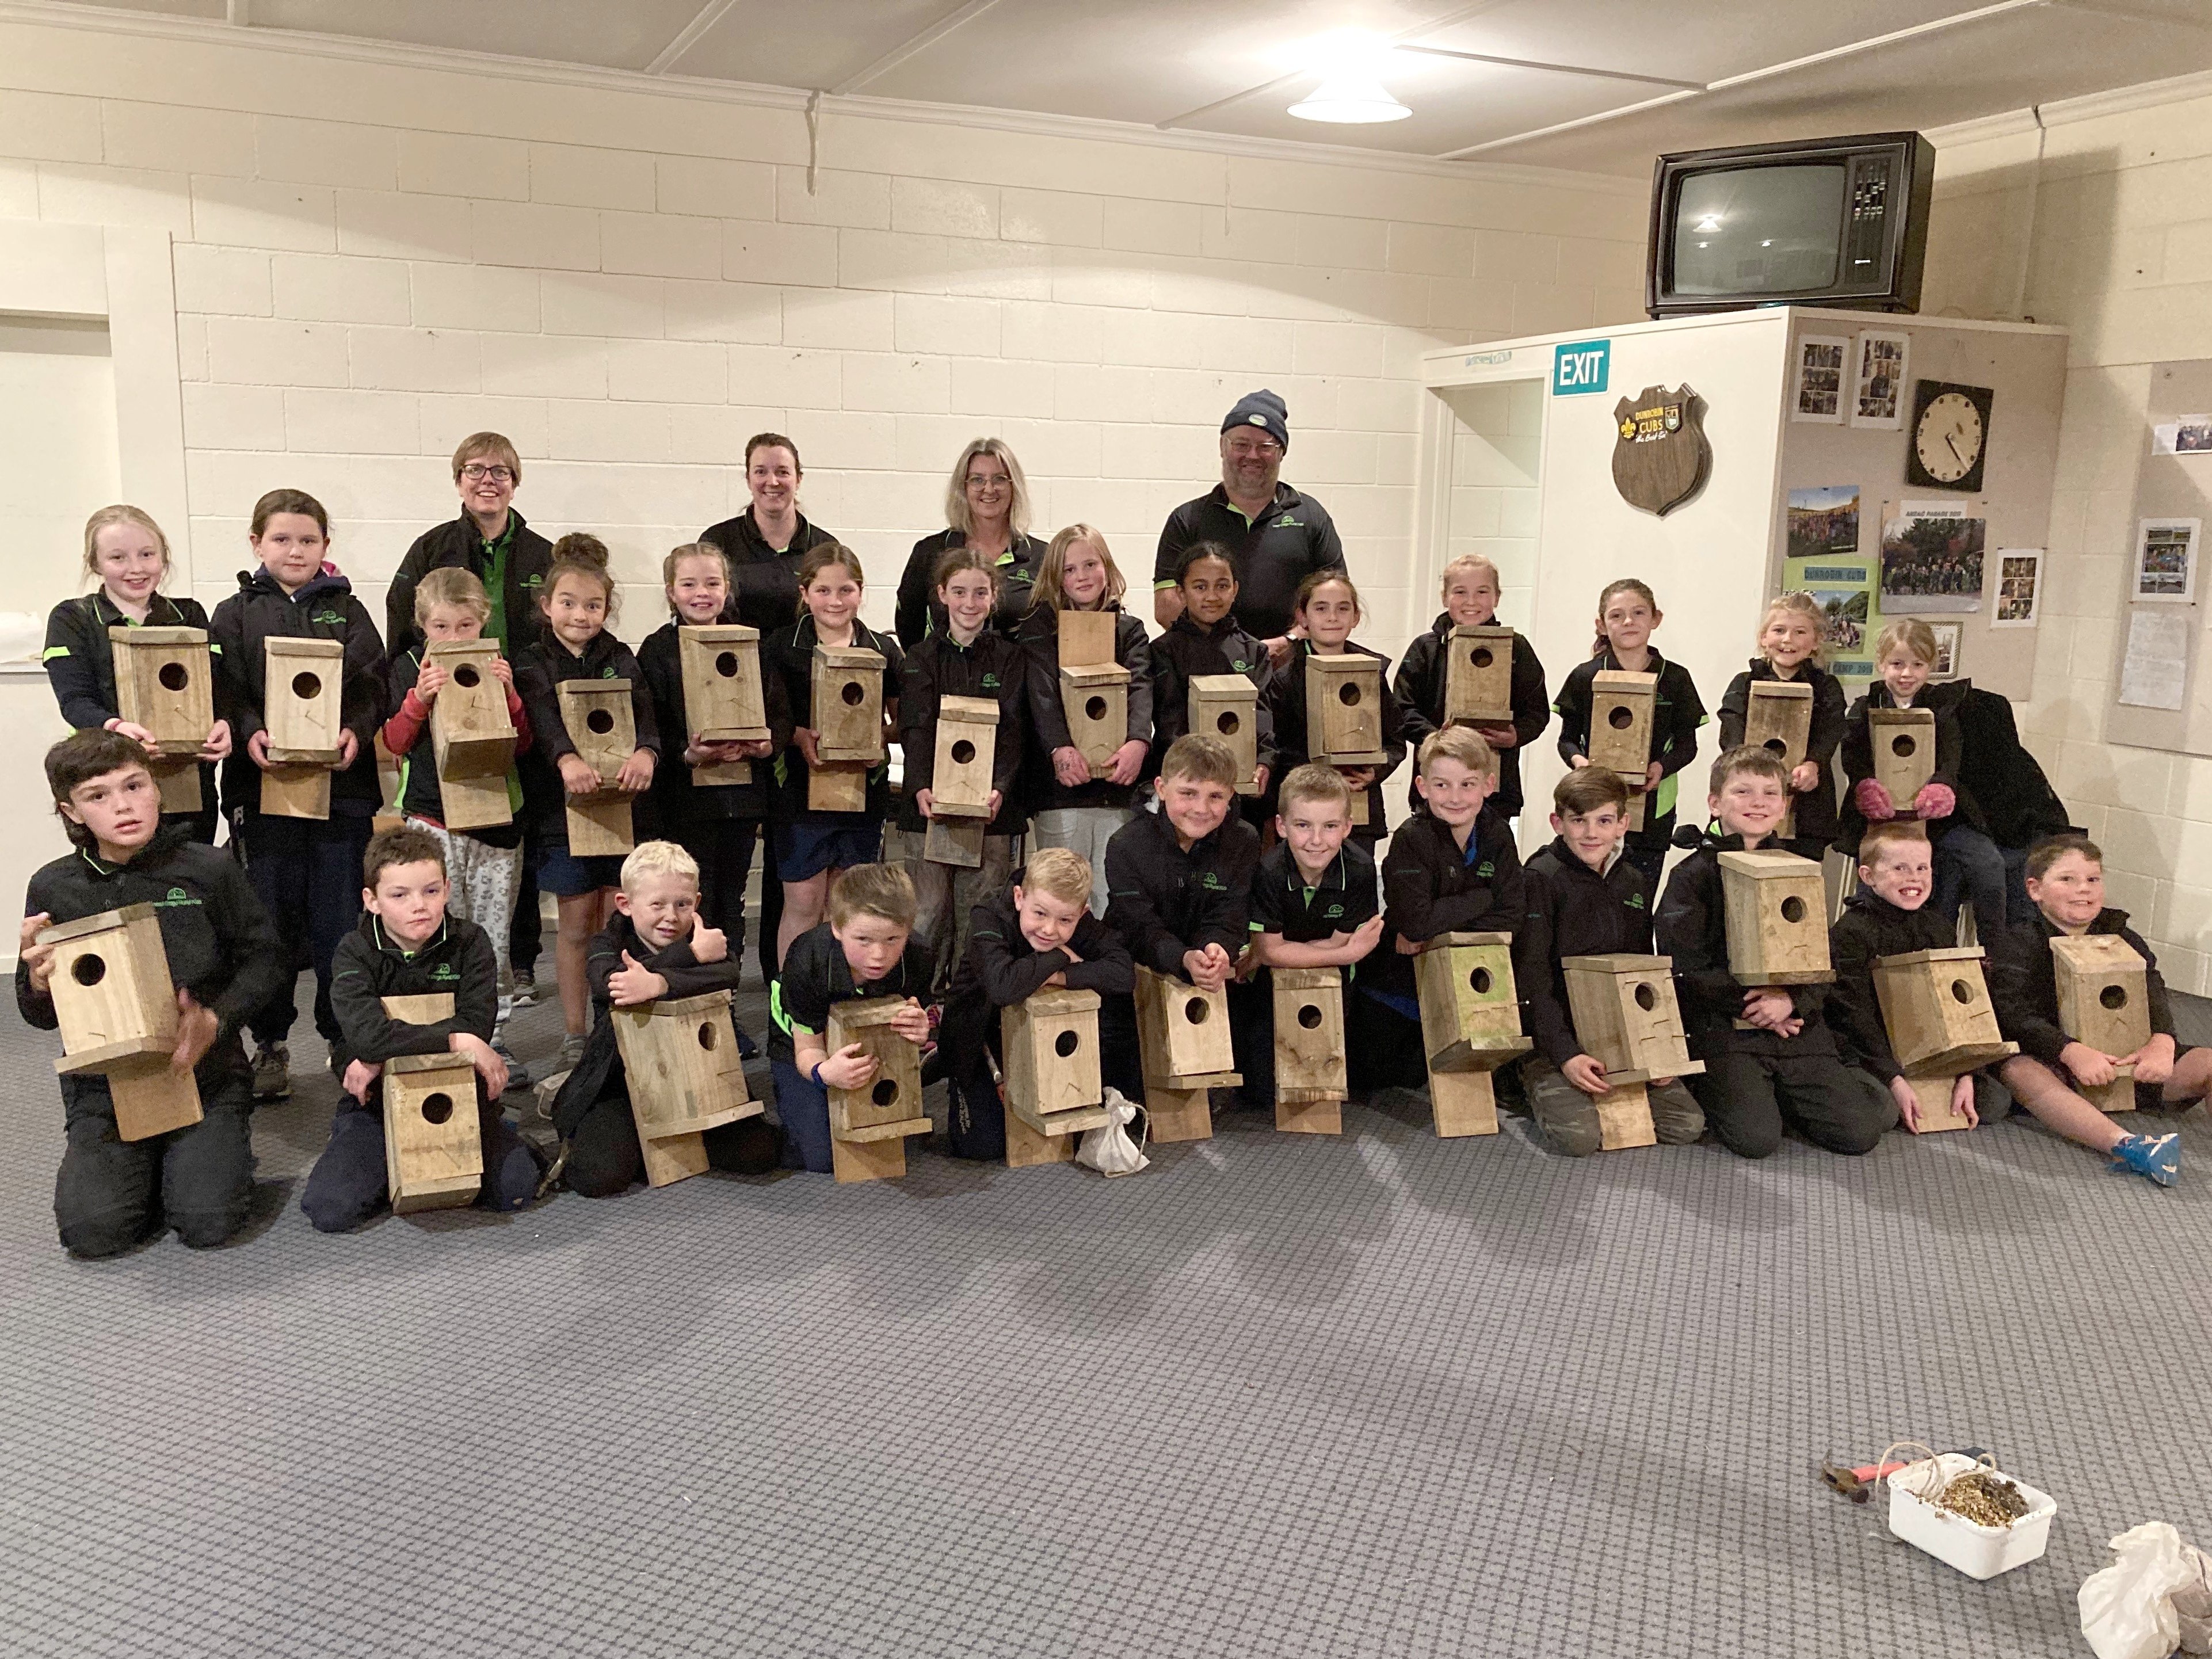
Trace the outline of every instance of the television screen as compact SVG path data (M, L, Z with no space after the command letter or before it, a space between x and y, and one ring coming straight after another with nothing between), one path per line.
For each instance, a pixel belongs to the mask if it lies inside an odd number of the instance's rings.
M1843 161L1825 161L1789 165L1768 165L1691 173L1680 179L1674 219L1673 293L1683 297L1785 295L1828 289L1838 282L1848 168Z

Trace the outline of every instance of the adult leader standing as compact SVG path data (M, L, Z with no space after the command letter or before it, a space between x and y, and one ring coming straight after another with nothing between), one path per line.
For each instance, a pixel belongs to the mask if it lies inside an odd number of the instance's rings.
M999 578L991 626L1011 638L1030 607L1036 569L1048 544L1029 534L1030 501L1024 475L1011 447L996 437L979 437L967 444L952 470L946 496L947 529L915 543L897 590L894 627L902 645L911 650L932 631L945 628L945 612L932 589L937 564L948 550L965 547L991 558Z
M751 501L744 513L703 530L698 539L721 548L732 574L732 594L722 619L758 629L763 635L793 624L799 604L799 565L815 547L837 538L809 521L799 510L799 494L804 474L795 441L780 433L764 432L750 438L744 450L745 478Z
M1271 661L1280 666L1295 648L1291 633L1296 594L1304 578L1320 570L1346 567L1341 543L1329 514L1318 502L1279 480L1289 441L1286 406L1280 396L1263 388L1240 399L1223 421L1219 442L1223 480L1209 493L1174 508L1163 528L1156 556L1154 611L1160 626L1171 625L1182 609L1176 576L1183 550L1198 541L1215 541L1231 550L1239 586L1233 613L1245 629L1266 642Z
M428 570L450 567L467 569L483 582L491 608L483 634L499 641L507 658L538 638L541 623L536 604L551 558L551 544L531 529L512 504L522 475L519 454L507 436L487 430L464 438L452 457L452 472L462 510L459 515L422 533L405 553L387 589L386 657L395 660L423 639L415 618L415 591Z

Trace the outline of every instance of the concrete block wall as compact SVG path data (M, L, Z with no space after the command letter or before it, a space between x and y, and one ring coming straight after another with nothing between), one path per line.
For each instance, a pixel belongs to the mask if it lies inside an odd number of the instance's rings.
M173 234L190 488L190 580L210 605L231 590L255 496L280 483L317 493L336 518L336 556L373 605L410 538L456 508L444 460L459 435L487 425L508 432L526 458L519 506L542 529L591 528L614 548L634 639L664 615L653 575L666 548L744 506L741 445L757 429L791 433L805 459L805 510L863 552L879 620L911 541L939 527L945 481L961 444L981 432L1006 436L1028 470L1039 532L1081 519L1103 526L1141 598L1164 514L1214 481L1218 419L1240 393L1264 383L1289 399L1294 439L1285 476L1325 501L1344 532L1382 647L1405 636L1419 399L1413 359L1428 346L1633 319L1640 308L1641 183L1477 167L1446 171L1118 139L1100 128L1024 132L835 113L824 118L815 171L799 112L660 91L640 77L506 79L416 61L283 52L216 28L151 35L0 22L0 216L155 225Z
M2147 452L2149 366L2157 362L2212 357L2212 84L2177 84L2161 102L2131 97L2046 110L2044 132L2023 119L2014 131L1942 143L1923 308L1932 313L1997 318L2025 316L2072 331L2034 693L2020 712L2023 732L2075 815L2106 849L2108 902L2130 910L2176 988L2212 995L2212 757L2127 747L2105 741L2129 556L2136 462Z

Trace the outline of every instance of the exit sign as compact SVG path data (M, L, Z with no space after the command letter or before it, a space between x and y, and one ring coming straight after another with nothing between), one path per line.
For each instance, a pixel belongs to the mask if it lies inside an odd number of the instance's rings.
M1555 397L1605 392L1608 385L1610 340L1597 340L1556 345L1551 391Z

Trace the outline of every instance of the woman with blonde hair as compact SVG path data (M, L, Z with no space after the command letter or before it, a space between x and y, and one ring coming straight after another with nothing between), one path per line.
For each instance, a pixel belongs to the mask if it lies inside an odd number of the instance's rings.
M903 647L911 649L927 635L947 627L945 608L934 595L935 574L946 551L964 548L983 555L997 577L997 594L990 625L994 631L1012 637L1029 608L1047 544L1028 532L1031 508L1025 476L1011 447L1000 438L984 436L969 441L953 467L945 498L947 529L917 541L898 586L894 629Z

